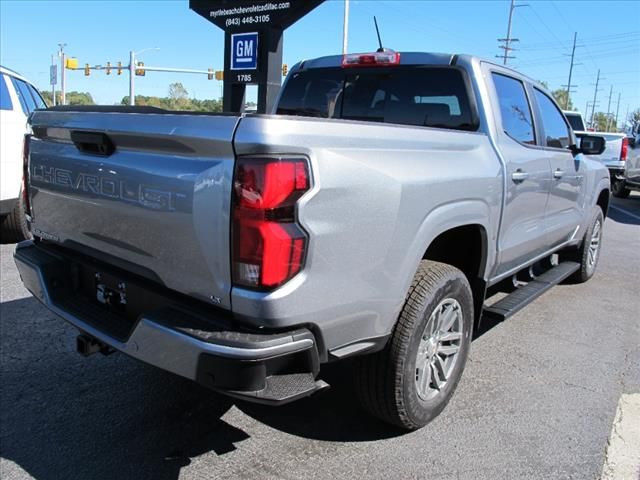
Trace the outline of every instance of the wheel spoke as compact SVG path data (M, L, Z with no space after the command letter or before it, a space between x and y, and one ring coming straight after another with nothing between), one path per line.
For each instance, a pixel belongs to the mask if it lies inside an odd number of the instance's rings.
M458 352L460 347L457 345L440 345L438 348L438 353L448 356L452 355Z
M435 368L434 377L439 387L446 382L447 378L445 371L444 364L442 358L437 355L435 355L433 360L433 364Z
M433 387L437 390L440 391L444 385L445 382L440 378L438 373L438 369L435 365L435 363L429 364L432 371L431 374Z
M431 379L431 370L430 365L427 361L420 370L418 382L419 390L424 396L427 393Z
M442 332L446 332L451 329L455 320L457 317L457 309L453 306L449 306L446 311L444 318L441 322L439 330Z
M452 332L447 332L442 334L439 338L440 338L440 341L455 341L461 339L462 335L462 333L461 332L451 331Z
M441 317L442 313L440 309L439 309L433 314L432 319L430 327L430 336L431 336L436 332L439 330L441 322Z

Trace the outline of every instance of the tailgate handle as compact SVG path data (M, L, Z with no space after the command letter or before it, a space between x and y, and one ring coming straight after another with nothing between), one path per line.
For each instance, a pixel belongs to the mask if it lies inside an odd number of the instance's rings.
M115 150L115 146L106 133L98 132L76 131L71 131L70 135L72 141L80 152L90 154L104 156L110 156Z

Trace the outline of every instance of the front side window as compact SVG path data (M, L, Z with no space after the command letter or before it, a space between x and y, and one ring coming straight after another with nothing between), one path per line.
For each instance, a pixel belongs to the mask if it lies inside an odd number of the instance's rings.
M277 114L312 116L397 124L466 130L473 130L477 128L463 74L460 70L454 68L416 67L390 67L383 70L374 69L342 68L313 69L296 73L288 81L277 109Z
M0 74L0 109L5 110L12 110L13 107L10 95L7 86L5 82L5 76Z
M498 98L502 120L502 125L505 133L515 140L526 144L535 145L535 140L534 129L531 111L526 95L523 83L513 78L501 74L493 73L493 79Z
M545 144L547 147L560 148L568 148L571 142L568 128L563 115L552 100L545 94L537 89L534 89L536 100L539 107L545 134Z

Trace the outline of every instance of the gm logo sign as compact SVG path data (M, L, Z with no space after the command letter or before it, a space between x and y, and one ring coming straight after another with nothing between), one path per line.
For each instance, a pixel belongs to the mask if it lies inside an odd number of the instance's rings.
M257 31L252 33L231 34L231 70L253 70L257 69L258 43L258 35Z

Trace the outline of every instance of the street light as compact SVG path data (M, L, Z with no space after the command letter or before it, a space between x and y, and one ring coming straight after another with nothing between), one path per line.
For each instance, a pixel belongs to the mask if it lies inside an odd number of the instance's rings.
M141 50L137 52L132 50L130 51L129 72L130 76L129 89L129 106L135 106L135 84L134 86L135 79L136 59L136 55L139 55L147 51L157 51L161 49L157 47L152 47Z

